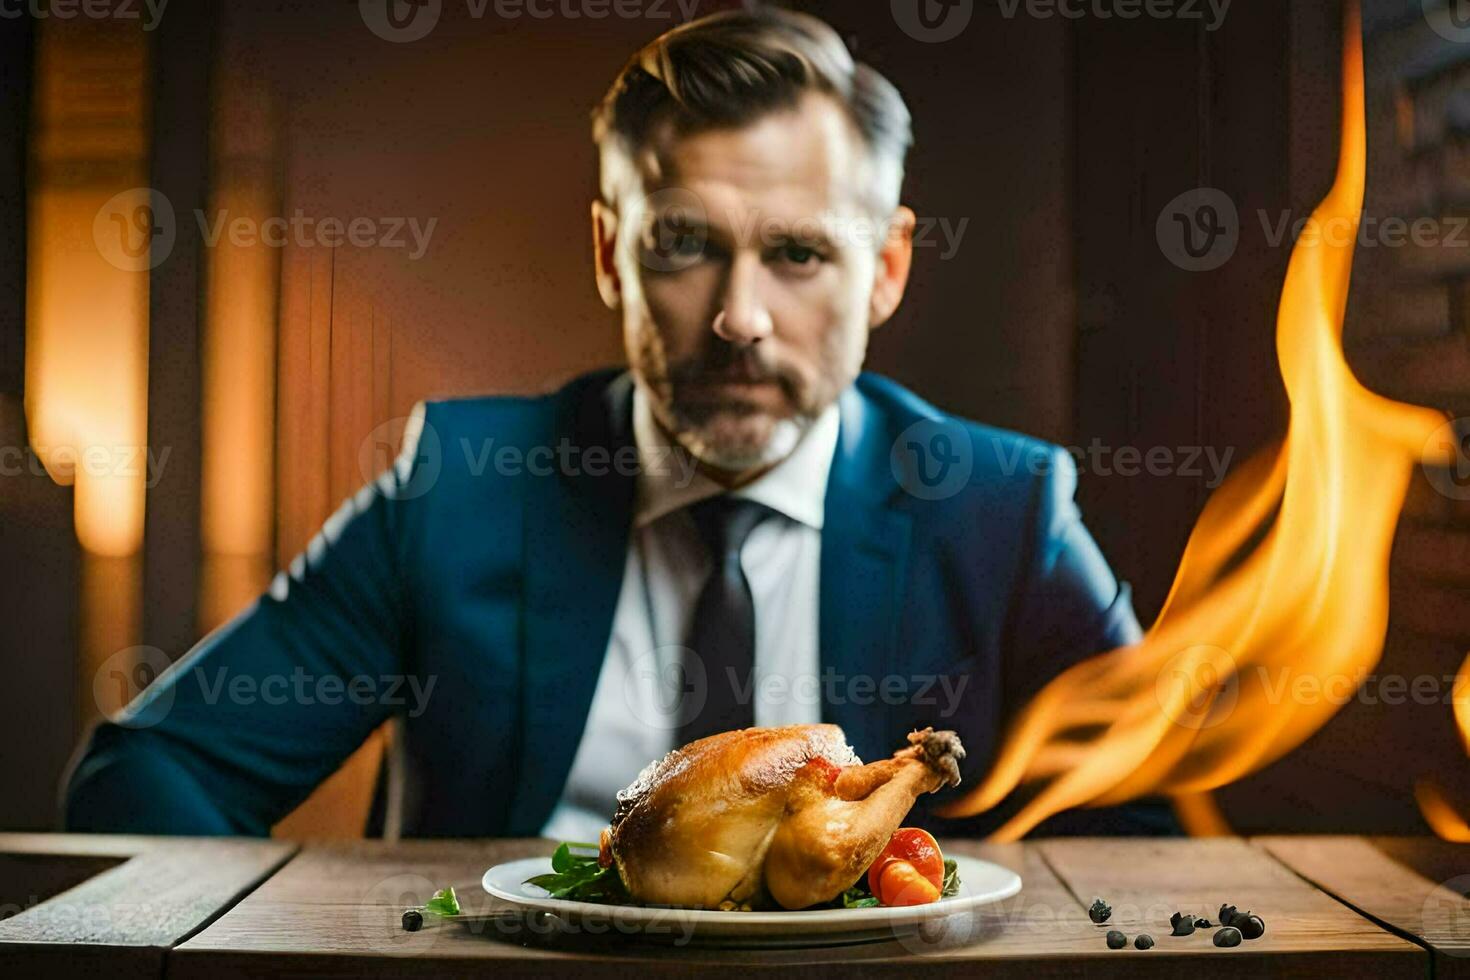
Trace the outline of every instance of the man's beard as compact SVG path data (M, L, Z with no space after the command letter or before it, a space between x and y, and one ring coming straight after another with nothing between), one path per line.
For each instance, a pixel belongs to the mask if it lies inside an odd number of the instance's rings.
M738 410L721 410L715 414L702 413L702 419L683 416L674 405L674 433L679 442L702 463L727 472L737 473L769 467L790 456L813 420L804 415L780 417L741 415Z
M723 471L739 473L776 464L793 451L821 409L811 404L803 380L788 370L767 363L751 349L739 350L723 343L706 356L673 365L660 385L654 385L664 410L657 413L681 445L703 463ZM722 382L744 382L775 386L782 394L780 410L765 401L735 395L716 398L708 387Z

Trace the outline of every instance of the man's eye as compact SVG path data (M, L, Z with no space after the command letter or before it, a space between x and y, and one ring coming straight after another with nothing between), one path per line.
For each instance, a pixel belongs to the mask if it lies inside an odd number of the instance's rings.
M670 249L671 253L686 257L698 256L704 251L705 243L703 236L688 232L682 232L673 236L673 243Z
M805 265L814 263L821 260L822 256L814 248L796 245L789 245L782 248L780 256L782 260L798 265Z
M644 235L643 247L648 258L668 265L670 269L688 266L699 260L709 249L707 238L700 230L666 223L654 223Z

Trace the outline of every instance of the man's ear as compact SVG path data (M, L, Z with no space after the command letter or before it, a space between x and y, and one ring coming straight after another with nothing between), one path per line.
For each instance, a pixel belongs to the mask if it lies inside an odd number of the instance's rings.
M878 257L870 305L870 329L877 329L891 317L898 307L905 292L912 264L913 239L916 223L916 214L906 206L899 206L894 213Z
M622 288L615 261L618 220L617 214L602 200L593 200L591 208L595 272L598 291L604 303L610 310L617 311L621 306Z

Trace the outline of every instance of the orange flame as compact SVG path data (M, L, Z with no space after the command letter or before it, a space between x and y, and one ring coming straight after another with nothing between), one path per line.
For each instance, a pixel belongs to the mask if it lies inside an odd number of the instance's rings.
M1465 843L1470 842L1470 824L1456 810L1432 782L1424 779L1415 786L1415 796L1425 820L1439 837L1452 841ZM1459 671L1452 692L1453 712L1462 742L1470 752L1470 656L1467 656Z
M1388 614L1387 569L1393 533L1414 466L1422 461L1445 465L1451 458L1435 435L1447 418L1440 412L1390 401L1362 387L1346 364L1340 336L1364 191L1366 160L1362 47L1356 3L1345 10L1342 136L1336 180L1308 226L1330 232L1302 235L1292 250L1278 312L1276 350L1291 409L1286 438L1237 469L1210 499L1191 534L1164 609L1141 642L1080 663L1050 682L1024 710L984 782L945 811L963 817L992 808L1021 784L1041 783L1040 789L994 836L1014 841L1051 814L1083 805L1111 805L1148 794L1197 795L1239 779L1285 754L1321 727L1353 693L1381 655Z

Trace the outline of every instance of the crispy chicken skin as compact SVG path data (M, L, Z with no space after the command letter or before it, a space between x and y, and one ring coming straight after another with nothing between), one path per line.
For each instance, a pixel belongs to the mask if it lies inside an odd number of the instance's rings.
M731 731L696 741L649 765L619 797L617 810L601 841L603 864L614 861L631 897L644 903L708 909L758 908L773 904L791 910L831 901L853 884L877 857L920 795L959 782L958 762L965 754L956 733L926 729L910 734L908 745L890 758L866 765L854 754L839 726L819 724Z

